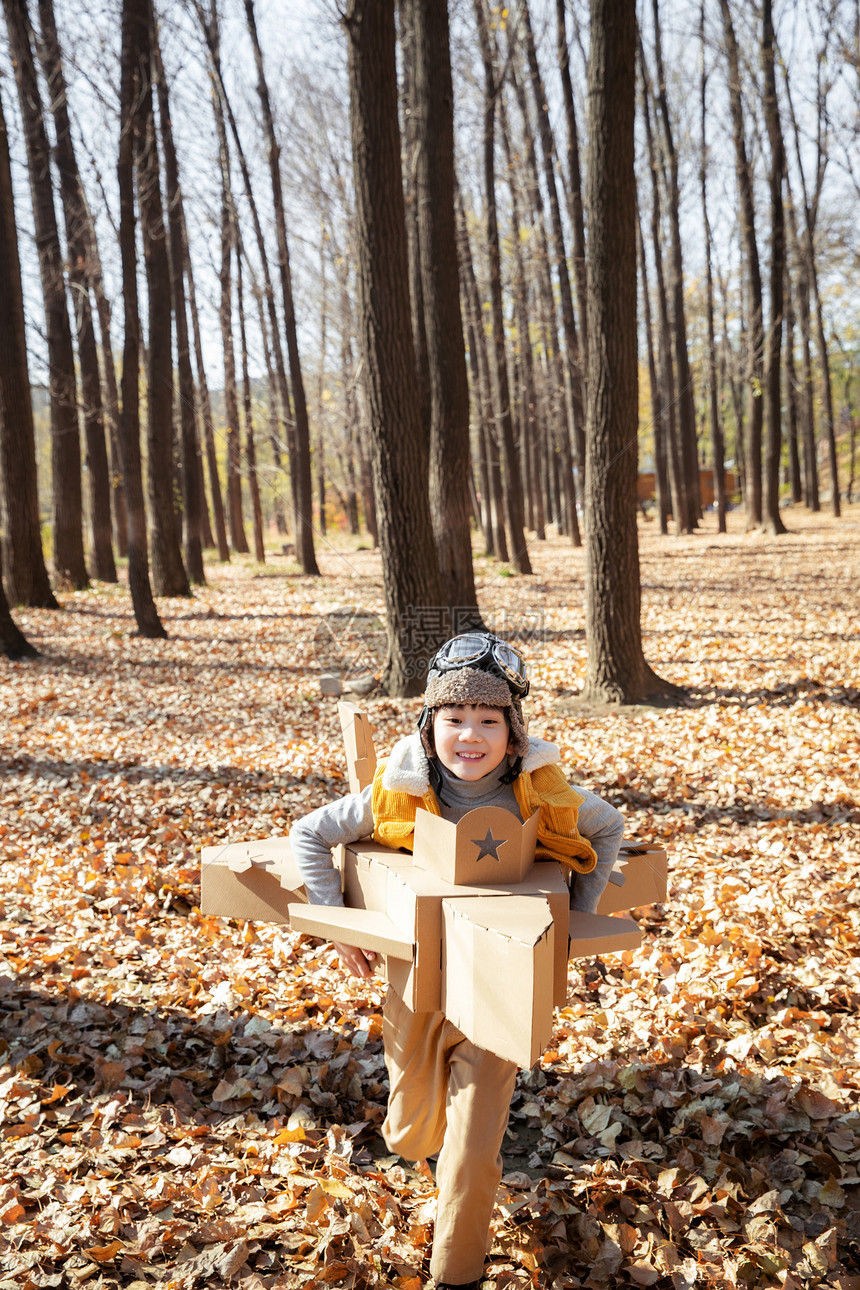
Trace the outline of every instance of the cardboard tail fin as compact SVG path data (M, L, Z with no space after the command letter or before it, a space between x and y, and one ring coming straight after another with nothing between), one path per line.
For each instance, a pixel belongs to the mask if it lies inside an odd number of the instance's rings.
M337 704L345 746L350 788L351 793L359 793L366 787L373 782L377 761L369 719L364 711L352 704L341 701Z

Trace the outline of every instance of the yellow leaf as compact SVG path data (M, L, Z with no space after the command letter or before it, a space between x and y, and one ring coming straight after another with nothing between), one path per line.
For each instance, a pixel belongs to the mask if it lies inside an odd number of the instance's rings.
M318 1179L317 1184L321 1190L330 1196L334 1196L340 1198L350 1198L353 1194L350 1188L342 1182L332 1179Z
M123 1249L122 1241L116 1240L107 1245L102 1247L96 1246L86 1249L85 1254L96 1262L108 1262L115 1258L118 1252Z
M307 1135L305 1131L301 1126L297 1128L284 1130L275 1137L274 1142L275 1145L282 1145L295 1142L303 1142L307 1140Z

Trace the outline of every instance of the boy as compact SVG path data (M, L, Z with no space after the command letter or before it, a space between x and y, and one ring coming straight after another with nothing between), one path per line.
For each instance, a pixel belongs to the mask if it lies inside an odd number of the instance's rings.
M488 632L470 632L446 642L431 661L418 733L400 740L378 767L371 787L316 810L293 826L289 841L311 903L342 905L339 876L332 866L331 848L369 836L390 847L411 850L416 810L420 805L454 822L478 806L503 806L523 821L537 809L541 812L536 856L560 861L571 872L571 908L594 911L616 858L623 832L623 816L586 789L572 790L558 766L558 748L526 734L520 703L530 688L523 659L513 647ZM517 1066L475 1046L440 1013L414 1013L390 990L384 1006L383 1038L391 1091L382 1132L389 1150L415 1161L439 1152L436 1180L439 1193L431 1267L437 1290L477 1290L487 1250L489 1227L502 1167L501 1150ZM341 961L355 976L369 977L375 955L350 945L334 944Z

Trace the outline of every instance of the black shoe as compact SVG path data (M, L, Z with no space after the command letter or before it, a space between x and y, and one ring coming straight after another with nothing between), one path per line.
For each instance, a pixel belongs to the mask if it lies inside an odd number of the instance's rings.
M480 1278L468 1283L462 1283L456 1284L452 1283L440 1282L435 1282L435 1290L479 1290L482 1278Z

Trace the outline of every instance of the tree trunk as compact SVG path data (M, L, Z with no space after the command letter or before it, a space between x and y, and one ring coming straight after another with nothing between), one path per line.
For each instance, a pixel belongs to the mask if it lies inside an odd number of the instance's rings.
M832 384L828 345L825 333L823 310L816 262L811 248L812 278L815 291L816 314L816 327L821 373L822 394L824 406L825 429L831 485L831 509L835 517L841 517L840 491L836 450L835 425L832 392Z
M762 479L761 460L763 413L763 359L764 345L762 287L755 227L752 171L747 157L742 105L738 48L728 0L719 0L723 21L729 72L729 94L740 201L740 215L744 247L746 254L749 292L748 357L747 377L749 410L746 433L746 465L744 477L744 495L747 529L757 528L762 523Z
M665 439L663 432L663 413L660 383L658 379L654 350L651 308L645 251L640 225L638 229L638 243L647 352L654 442L654 456L657 512L661 536L668 534L669 499Z
M170 270L166 230L164 222L152 87L155 67L152 46L154 19L150 1L145 48L141 49L142 78L135 113L135 134L139 208L148 292L147 455L147 474L152 555L152 583L156 596L190 596L190 587L182 561L174 497L172 315Z
M701 111L700 117L701 123L700 182L706 266L706 302L708 381L708 398L714 479L714 491L717 510L718 533L726 533L725 461L723 431L719 413L717 390L717 369L714 312L714 297L711 252L711 232L707 200L707 180L708 152L706 138L706 104L707 76L705 66L705 8L703 0L700 12L701 85L700 95Z
M505 508L493 403L489 356L478 289L461 194L459 200L459 217L460 231L459 242L460 264L465 296L475 339L480 377L480 402L479 433L483 438L483 451L488 462L489 478L488 502L492 535L488 553L501 561L508 561L508 546L505 528Z
M65 224L73 311L75 315L80 369L89 499L89 512L95 575L99 580L114 583L117 577L111 541L110 487L98 358L91 311L87 236L88 216L72 140L65 81L53 10L52 0L39 0L41 35L39 50L55 126L54 155L60 179L60 190Z
M562 457L563 497L557 500L554 511L553 521L559 534L569 533L573 546L580 547L581 541L570 448L571 432L575 433L572 404L568 396L572 389L571 383L565 381L565 366L559 341L555 299L534 140L525 94L515 63L511 63L508 70L517 100L522 123L525 160L524 172L529 198L530 216L536 236L537 282L542 315L541 323L545 350L548 357L546 389L550 390L543 403L550 409L545 420L548 428L547 467L557 464L556 458ZM585 486L584 462L579 462L580 492Z
M262 112L262 121L272 185L284 318L295 419L295 456L291 464L295 485L296 512L295 523L296 553L305 575L319 575L313 541L311 461L310 456L310 434L304 386L299 355L280 171L280 149L277 143L254 14L253 0L244 0L245 13L254 51L257 74L257 86Z
M636 514L637 484L638 371L636 309L636 194L634 168L634 112L636 28L635 0L590 0L591 44L588 74L588 120L589 160L587 183L589 246L588 324L590 340L589 355L587 451L586 600L587 672L582 698L599 702L634 702L681 694L653 672L644 659L641 640L639 563Z
M105 293L102 270L95 227L88 205L86 209L87 229L87 263L99 321L104 381L104 400L110 444L110 479L114 540L118 554L124 558L128 553L128 526L124 480L121 461L119 396L113 352L111 322L111 305ZM81 193L86 205L86 195Z
M450 610L452 631L456 632L480 625L472 560L469 491L470 454L469 435L469 393L460 303L454 199L455 195L453 93L450 59L447 0L412 0L414 55L414 92L417 163L415 172L422 290L431 400L429 472L430 508L444 595Z
M179 412L182 464L182 491L185 561L190 582L204 584L202 521L203 516L202 477L196 421L195 391L189 344L184 276L182 196L170 113L169 92L162 61L157 30L153 23L154 57L157 80L160 125L164 156L169 233L171 290L176 331L177 364L179 385Z
M12 617L3 584L2 546L0 546L0 650L6 658L14 661L37 656L38 652L26 638ZM0 122L0 135L3 139L0 143L0 168L2 168L2 153L6 147L6 136L5 125ZM0 109L0 117L2 117L2 109Z
M684 497L687 507L686 523L690 531L696 528L701 509L697 454L693 384L688 352L681 234L680 229L680 201L677 151L675 147L665 82L658 0L652 0L657 78L656 100L662 127L662 143L668 163L668 211L671 252L671 291L676 374L677 378L680 463L685 479Z
M63 272L63 262L53 198L50 152L32 48L27 0L3 0L26 148L34 222L35 237L44 303L49 369L51 419L54 565L59 582L79 590L89 585L83 545L81 464L74 356Z
M227 471L226 512L232 548L239 553L248 554L249 548L244 529L241 478L241 435L236 381L232 313L232 258L236 240L236 218L231 185L229 151L221 101L217 94L213 99L221 176L220 266L219 271L220 296L219 305L219 320L224 360L224 395L227 444Z
M279 386L273 361L265 310L263 306L263 292L257 284L255 292L267 378L268 396L268 433L274 469L274 479L272 485L274 497L274 514L277 533L282 536L287 535L287 524L285 514L283 496L281 490L286 477L281 458L281 427L279 417ZM282 415L288 415L285 409Z
M659 317L659 354L663 427L662 436L667 446L667 459L671 492L671 510L677 534L687 534L692 531L689 522L691 508L687 495L687 477L682 468L676 420L675 377L672 353L672 335L663 267L659 185L657 159L652 130L650 110L650 90L643 48L639 43L640 62L643 73L643 89L642 102L652 183L651 231L656 280Z
M539 67L527 2L523 0L521 14L527 59L543 160L545 185L548 196L557 281L559 292L567 362L567 375L570 387L576 457L580 472L581 485L585 488L585 439L584 428L585 382L583 371L583 359L576 327L564 235L556 183L554 164L555 146L550 123L548 103ZM566 455L563 451L563 464L567 470Z
M566 363L562 358L556 325L556 311L542 209L536 206L533 210L538 236L540 269L539 288L543 292L545 319L548 325L548 345L553 355L556 386L553 423L561 471L563 500L558 511L558 531L570 534L572 547L581 547L574 467L571 452L571 432L576 446L576 465L579 471L580 489L585 487L585 449L584 380L570 288L558 200L554 186L552 135L542 101L544 91L530 29L526 27L526 34L534 96L544 157L544 172L548 187L552 180L550 206L557 274L562 304L562 326L565 331ZM513 158L503 94L499 94L499 123L513 184ZM534 144L529 131L526 140L526 166L536 165L530 187L536 204L540 193ZM524 129L528 127L525 96L517 84ZM522 255L518 226L513 244L517 254ZM526 324L525 347L530 343ZM566 416L570 409L570 427Z
M469 332L469 350L472 372L479 461L481 474L483 525L487 556L502 559L501 550L507 551L504 529L503 505L495 490L496 481L491 468L492 453L490 425L493 413L486 339L483 329L478 292L461 194L458 190L457 228L458 232L458 254L463 297ZM500 493L500 474L498 481Z
M140 324L138 303L133 175L134 129L135 106L148 73L147 49L149 25L147 0L123 0L120 106L120 134L117 173L120 207L119 239L121 256L124 314L124 340L122 374L122 410L119 434L127 505L129 585L139 634L149 638L164 638L166 634L153 601L149 575L146 524L140 454L139 373Z
M486 237L490 282L493 341L493 367L497 425L504 463L506 511L515 567L520 574L531 574L532 570L524 530L522 487L517 468L511 411L504 328L500 252L496 205L494 143L497 87L483 0L473 0L485 77L483 147L483 159L486 217Z
M779 492L782 442L781 421L781 368L785 259L785 231L782 188L785 159L775 80L772 0L763 0L761 51L764 75L764 112L771 156L769 181L771 214L770 323L766 336L764 370L764 385L766 448L764 483L763 526L767 532L779 536L787 531L780 515Z
M320 254L321 309L320 330L320 356L317 389L317 445L315 455L315 463L317 472L318 520L320 533L325 537L326 531L326 482L323 419L323 412L325 381L327 331L327 279L325 253L326 233L325 223L323 219L321 231Z
M426 457L429 472L431 425L431 385L427 342L421 261L419 219L418 168L421 163L418 139L418 120L424 110L416 100L415 78L416 10L418 0L398 0L401 57L402 143L403 168L412 327L423 434L421 446Z
M251 497L255 554L258 563L265 563L262 510L256 464L251 382L249 374L244 305L243 259L244 251L240 240L237 246L237 291L242 375L243 407L245 424L246 460L249 489Z
M566 11L565 0L556 0L557 36L557 48L567 129L567 156L569 213L572 231L572 253L577 302L579 310L580 362L583 384L583 403L585 407L588 362L587 291L587 266L578 133L570 70L569 53L566 30ZM581 482L581 492L586 487L584 478Z
M40 608L59 608L48 580L41 540L34 427L27 357L24 310L9 148L3 106L0 98L0 302L0 423L0 515L3 535L2 562L11 603ZM4 645L12 639L11 629L1 631Z
M287 434L288 451L291 463L296 461L295 434L291 424L292 407L280 335L280 325L277 314L265 240L247 162L236 122L221 74L220 59L220 39L217 0L211 0L208 19L199 0L192 0L208 49L215 94L220 102L222 114L229 124L254 229L269 321L270 335L282 411ZM296 472L293 468L290 479L294 518L296 507ZM276 465L280 469L280 456L278 450L275 454Z
M184 272L188 290L188 301L190 308L199 394L202 426L202 455L205 455L209 478L219 562L229 562L230 558L222 496L215 449L211 403L203 356L202 341L196 298L196 293L186 225L183 212L182 217L182 240Z
M823 41L816 60L816 106L817 112L816 147L816 181L811 195L806 181L800 132L794 109L789 81L785 78L786 96L792 121L798 171L802 187L805 224L803 244L808 290L814 295L817 340L821 367L821 381L831 486L831 502L834 516L839 517L841 513L829 355L824 326L823 311L819 286L815 234L821 192L828 163L827 140L830 132L827 99L834 78L826 70L830 67L829 46L833 30L832 18L823 13Z
M355 386L355 371L352 344L354 329L353 316L349 288L349 267L346 257L338 257L337 269L339 280L341 321L340 326L341 344L340 348L341 376L344 393L344 422L346 434L346 442L350 531L357 536L360 531L358 496L361 483L360 429ZM356 474L356 455L359 459L358 478Z
M349 0L344 21L347 32L351 131L356 209L360 336L370 414L372 460L389 643L383 683L389 694L403 697L422 693L430 656L444 638L447 626L425 477L414 445L422 434L408 291L408 265L398 123L393 0Z
M801 384L800 415L803 450L804 502L813 513L820 510L811 347L811 325L810 292L807 257L801 247L797 233L795 212L789 191L788 214L788 229L793 258L797 267L797 285L798 307L801 337Z
M799 505L803 498L802 481L798 440L798 404L797 391L798 387L795 358L795 347L794 336L796 323L793 300L793 292L789 267L786 263L785 282L785 298L786 302L785 391L788 414L787 439L789 454L789 475L793 505Z

